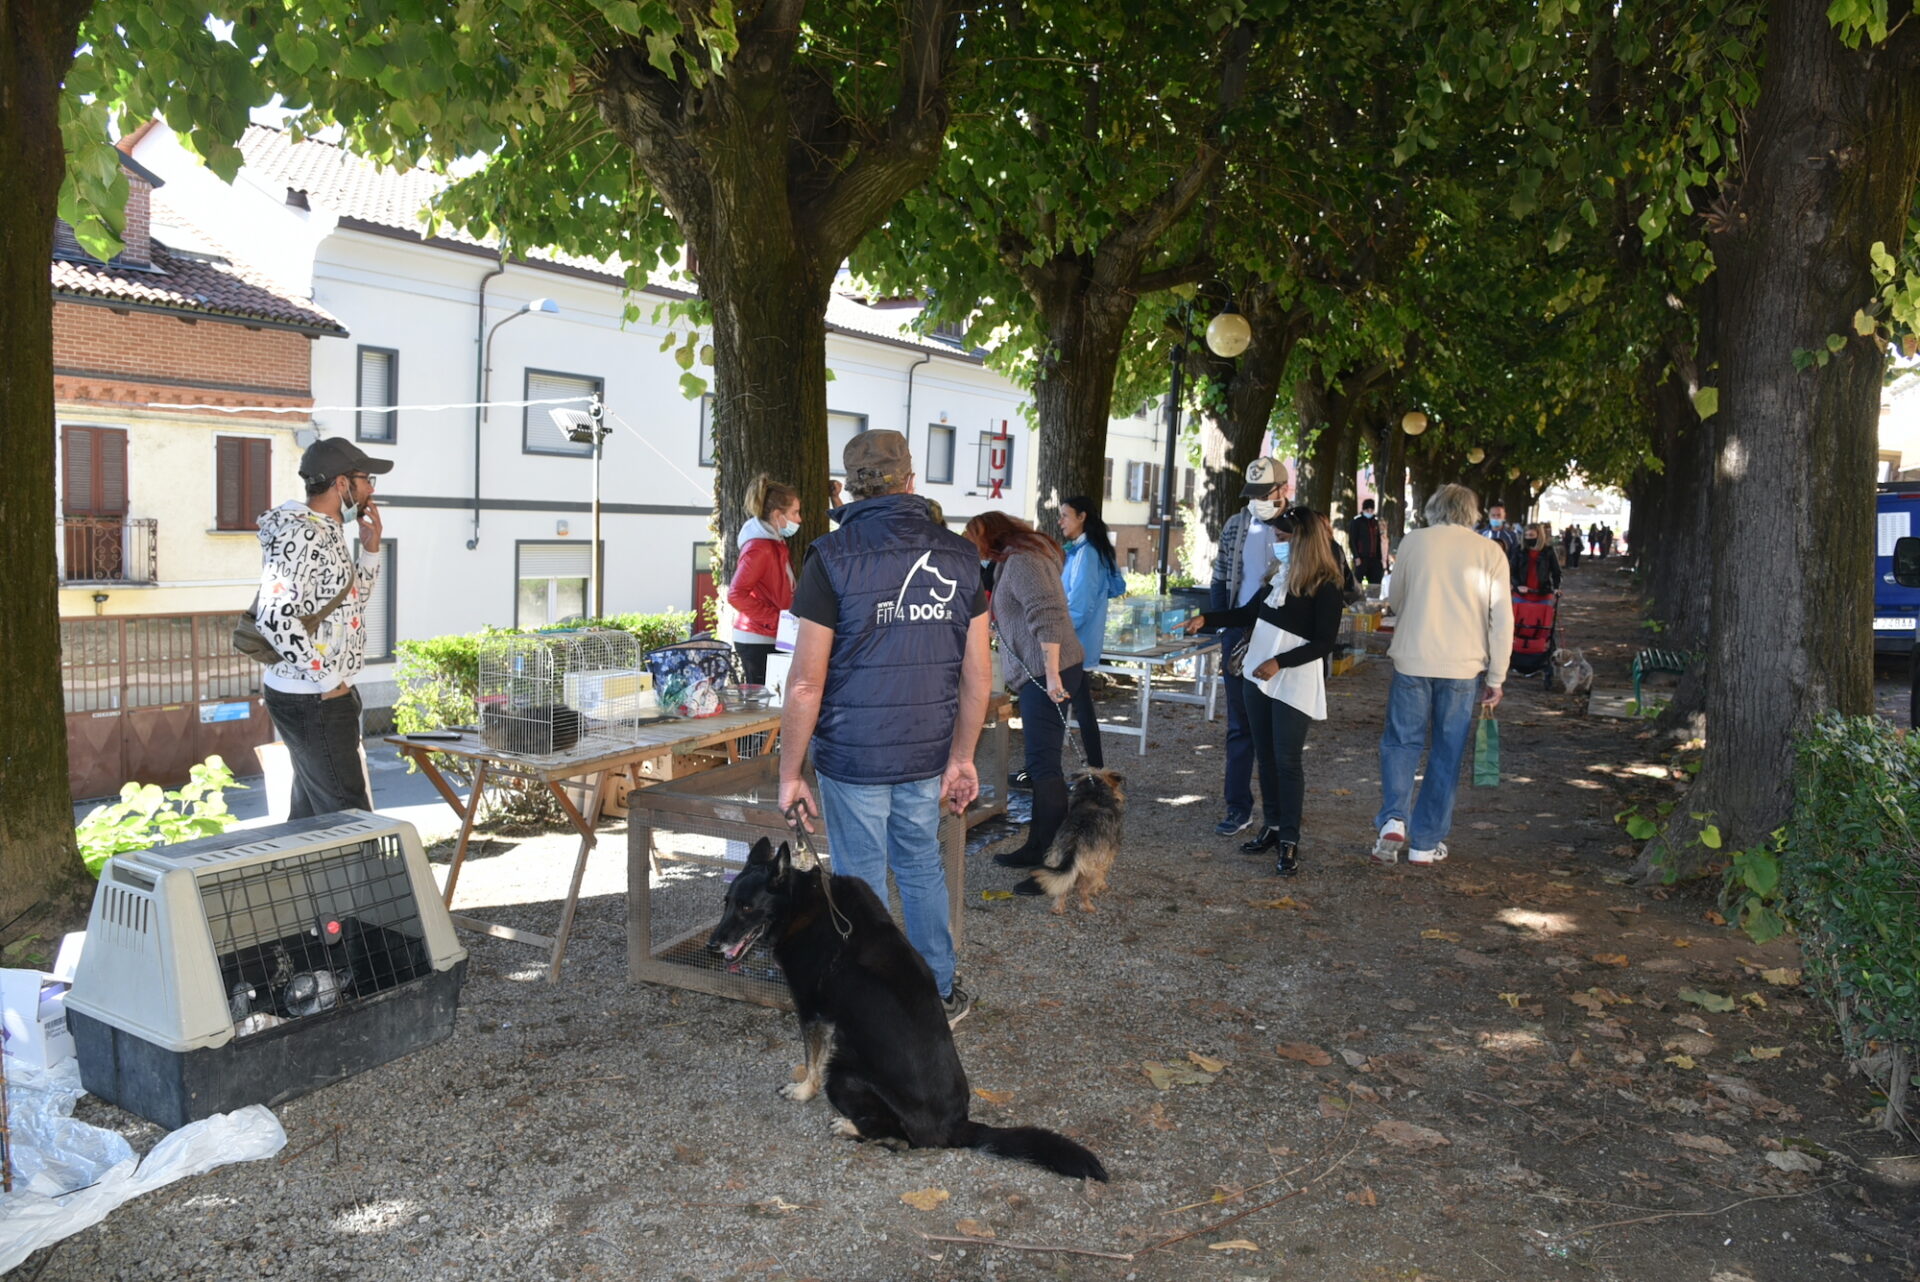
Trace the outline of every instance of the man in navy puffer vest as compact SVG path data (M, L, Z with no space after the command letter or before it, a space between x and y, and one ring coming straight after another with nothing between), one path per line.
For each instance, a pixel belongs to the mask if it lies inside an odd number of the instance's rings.
M812 543L793 603L799 631L782 708L779 805L815 802L801 772L811 746L836 872L859 877L886 903L889 868L900 892L907 936L931 970L952 1024L969 1012L970 998L956 981L945 872L938 835L942 802L959 815L980 790L972 758L985 713L991 674L986 607L976 550L969 542L932 521L927 500L912 493L912 461L904 436L886 429L857 434L844 449L846 488L856 500L839 510L839 528Z

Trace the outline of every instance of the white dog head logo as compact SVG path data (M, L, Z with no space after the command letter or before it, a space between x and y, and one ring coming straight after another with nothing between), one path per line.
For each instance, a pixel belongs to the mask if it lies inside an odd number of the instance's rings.
M932 552L923 553L904 577L900 591L892 604L882 601L877 608L877 622L884 623L906 619L917 621L950 618L948 607L957 592L957 580L944 575L930 563ZM931 576L939 586L927 588L929 603L907 605L905 597L914 580L923 571Z

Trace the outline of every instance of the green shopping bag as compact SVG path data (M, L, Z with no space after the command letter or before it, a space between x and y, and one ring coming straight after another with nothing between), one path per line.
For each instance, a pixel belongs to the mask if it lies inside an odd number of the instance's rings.
M1501 780L1499 724L1490 711L1483 705L1476 715L1473 760L1473 785L1488 787L1498 786Z

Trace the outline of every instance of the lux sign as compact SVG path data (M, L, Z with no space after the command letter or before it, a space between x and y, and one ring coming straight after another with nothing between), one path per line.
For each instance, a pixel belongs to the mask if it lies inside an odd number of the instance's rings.
M991 487L989 498L997 500L1002 498L1003 487L1010 479L1011 438L1006 429L1007 423L1002 419L999 432L990 434L986 441L988 456L988 476Z

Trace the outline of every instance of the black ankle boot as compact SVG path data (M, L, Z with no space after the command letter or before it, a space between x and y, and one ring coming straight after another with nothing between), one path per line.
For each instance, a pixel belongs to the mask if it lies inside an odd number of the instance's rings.
M1241 852L1250 855L1261 855L1275 849L1279 842L1276 828L1269 826L1263 826L1255 838L1240 845Z
M1293 877L1298 870L1297 844L1292 842L1278 842L1278 854L1274 869L1275 875L1281 877Z
M1033 805L1027 839L1020 848L992 856L995 863L1008 868L1034 868L1043 863L1067 814L1069 806L1069 791L1063 777L1052 776L1033 780Z

